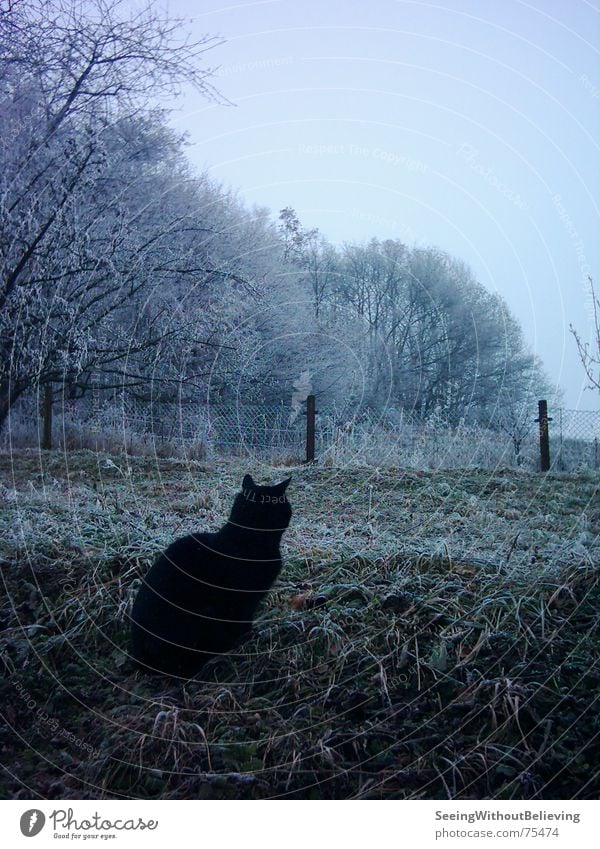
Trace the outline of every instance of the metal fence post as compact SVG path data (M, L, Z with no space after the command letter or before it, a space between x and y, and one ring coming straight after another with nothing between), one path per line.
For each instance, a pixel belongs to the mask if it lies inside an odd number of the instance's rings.
M308 395L306 399L306 414L307 418L306 439L306 463L314 462L315 458L315 395Z
M547 400L538 400L538 417L535 421L539 423L540 454L541 468L542 473L550 470L550 458L549 439L548 422L552 420L548 417Z

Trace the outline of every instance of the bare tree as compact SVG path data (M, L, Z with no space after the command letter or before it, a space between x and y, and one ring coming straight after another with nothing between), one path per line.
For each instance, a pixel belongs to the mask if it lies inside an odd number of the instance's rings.
M434 248L408 248L399 241L373 239L365 245L347 245L342 248L334 297L348 308L366 328L366 346L361 348L367 384L366 396L376 407L388 398L392 404L416 410L425 417L435 410L452 423L468 416L482 420L491 415L503 387L511 387L516 397L530 378L530 371L540 369L526 349L519 326L501 298L486 291L463 263Z
M174 93L183 82L192 84L207 97L219 97L210 83L211 70L203 67L204 52L220 41L207 35L195 43L185 39L179 23L157 13L151 4L123 18L118 0L93 0L85 5L72 0L17 0L2 3L0 19L0 380L0 424L22 392L50 381L72 382L95 367L143 353L163 336L162 315L145 308L146 333L129 335L114 318L141 303L145 288L182 270L191 274L189 243L182 256L181 234L193 230L191 209L177 209L165 189L163 159L175 162L178 143L166 130L158 112L150 113L151 98Z
M580 359L590 382L590 388L600 390L600 300L596 295L592 277L588 277L591 296L594 319L594 326L595 340L593 341L591 351L589 343L584 342L574 327L570 324L570 330L574 337L578 348Z

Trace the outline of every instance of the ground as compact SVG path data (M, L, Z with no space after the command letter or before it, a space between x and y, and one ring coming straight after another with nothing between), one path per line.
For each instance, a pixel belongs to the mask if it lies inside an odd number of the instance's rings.
M252 638L231 655L211 662L195 680L173 683L136 672L127 654L127 616L141 576L174 535L221 526L246 470L265 481L278 481L291 472L249 460L196 462L100 454L26 451L0 455L0 561L3 589L0 605L1 701L4 724L0 730L0 798L346 798L515 799L596 798L600 787L599 653L600 477L597 473L557 474L483 470L419 472L399 469L295 467L289 494L295 513L284 543L284 569L258 620Z

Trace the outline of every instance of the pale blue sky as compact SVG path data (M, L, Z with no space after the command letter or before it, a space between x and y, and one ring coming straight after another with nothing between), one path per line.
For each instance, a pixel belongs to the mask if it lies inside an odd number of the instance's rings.
M600 409L600 396L588 390L568 323L573 322L586 339L592 339L591 304L585 293L586 276L591 273L600 287L599 191L600 87L600 4L583 0L486 1L358 0L271 0L223 5L215 1L168 0L171 14L189 18L193 33L219 33L228 40L206 57L220 66L215 85L235 106L216 105L187 93L172 120L189 134L189 156L196 166L238 190L246 201L270 207L275 216L283 206L294 206L305 226L316 226L333 242L399 237L409 244L436 245L465 260L485 286L501 293L520 320L531 348L541 357L553 382L563 388L566 407Z

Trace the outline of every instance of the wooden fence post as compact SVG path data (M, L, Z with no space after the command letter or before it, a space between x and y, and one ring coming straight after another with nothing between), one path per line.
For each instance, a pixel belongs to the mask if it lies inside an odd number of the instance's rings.
M535 421L539 423L540 452L541 468L542 473L550 470L550 456L549 439L548 422L552 420L548 417L547 400L538 400L538 417Z
M52 384L47 382L44 386L44 392L42 406L42 418L43 422L42 441L42 449L47 450L51 450L52 446L52 427L53 399Z
M315 395L308 395L306 399L306 414L307 418L306 441L306 463L314 462L315 456Z

